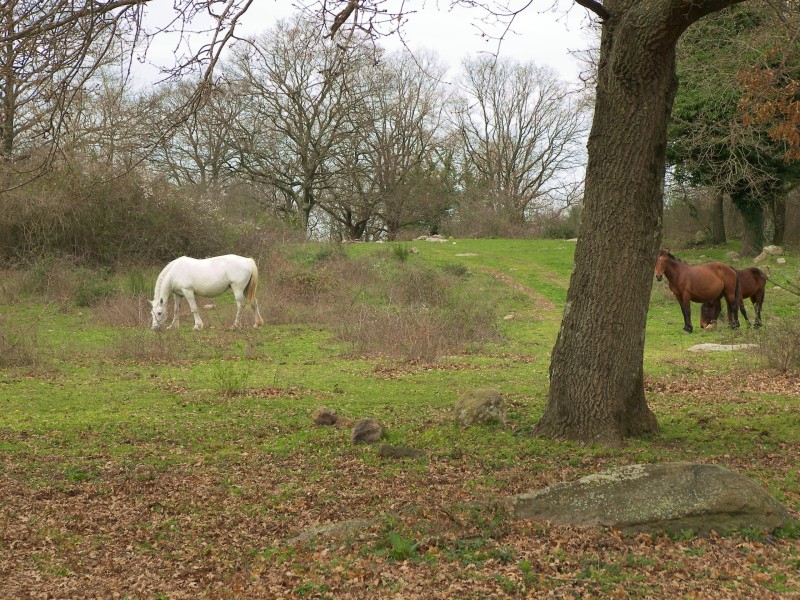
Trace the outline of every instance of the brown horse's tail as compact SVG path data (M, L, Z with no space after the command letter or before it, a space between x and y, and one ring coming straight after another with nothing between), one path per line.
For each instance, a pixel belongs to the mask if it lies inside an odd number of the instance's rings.
M258 285L258 269L255 261L251 258L252 266L252 270L251 277L245 289L245 297L246 305L251 306L255 297ZM737 283L738 286L738 280Z

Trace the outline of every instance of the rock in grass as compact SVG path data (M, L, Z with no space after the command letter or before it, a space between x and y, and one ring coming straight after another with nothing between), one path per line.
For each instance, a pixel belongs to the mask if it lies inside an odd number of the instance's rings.
M500 392L493 389L475 389L465 393L457 400L454 409L456 423L461 427L469 427L477 424L496 423L505 424L507 415Z
M374 443L382 439L385 434L384 426L376 419L368 418L360 421L351 429L351 440L353 444L366 443Z
M411 458L418 459L424 457L424 452L421 450L413 448L400 446L395 446L384 444L379 448L379 456L385 458Z
M791 515L753 479L719 466L693 463L634 464L611 469L570 482L556 484L540 490L511 497L507 503L515 518L548 521L558 524L589 527L605 526L628 532L679 532L689 530L699 534L747 529L771 531L788 523Z
M312 416L313 422L318 425L332 425L336 424L338 420L338 416L335 410L324 407L319 407Z

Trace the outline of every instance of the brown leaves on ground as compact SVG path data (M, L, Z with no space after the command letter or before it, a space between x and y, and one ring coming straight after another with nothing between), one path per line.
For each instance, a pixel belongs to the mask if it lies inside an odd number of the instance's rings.
M184 463L160 461L158 440L142 447L139 461L95 454L85 480L71 481L44 456L0 454L0 598L156 598L521 598L525 597L664 598L779 598L800 596L800 539L745 536L672 539L666 536L623 536L618 533L509 521L482 502L572 479L634 458L607 452L578 452L570 459L532 449L518 460L493 462L492 456L467 450L426 452L427 460L380 461L375 448L330 444L281 455L267 453L253 440L244 440L213 459L183 448ZM799 396L797 376L766 372L696 374L677 381L649 379L647 389L655 405L680 404L684 395L702 399L701 406L728 402L745 409L752 394ZM766 484L796 479L800 448L794 440L756 447L752 453L699 457L747 473L766 473ZM378 523L343 539L330 538L290 547L286 540L315 526L382 515ZM429 368L424 363L376 368L376 377L388 377ZM264 398L308 395L308 390L265 388L246 392ZM789 506L798 506L798 498L788 490L782 500ZM698 426L710 416L696 410Z
M782 395L792 395L800 398L800 374L766 369L758 371L732 371L725 373L710 373L678 378L672 376L668 379L648 379L645 383L646 394L687 395L693 397L727 402L734 401L745 401L746 395L759 394Z
M208 597L276 598L280 597L379 598L495 598L557 595L571 597L777 597L779 589L800 590L800 542L793 540L746 541L739 537L675 541L664 536L624 537L617 533L513 522L473 504L498 495L515 493L574 478L607 465L604 458L575 467L533 469L527 464L495 471L468 456L435 456L422 468L390 468L369 458L371 449L347 456L322 452L313 459L301 456L278 458L244 447L241 456L224 465L200 463L160 470L149 466L121 467L110 459L93 480L63 487L24 485L8 458L0 482L0 548L0 597ZM288 538L313 526L379 514L397 514L347 540L326 539L294 548L284 544Z

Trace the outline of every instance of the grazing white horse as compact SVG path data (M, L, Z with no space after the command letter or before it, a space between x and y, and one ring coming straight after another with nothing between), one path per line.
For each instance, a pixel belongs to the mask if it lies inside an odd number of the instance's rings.
M235 255L226 255L203 259L196 259L185 256L173 260L160 272L155 285L154 298L151 302L152 310L152 329L158 329L167 317L167 303L171 294L174 298L174 313L172 322L168 328L179 327L179 305L181 296L186 298L194 316L194 330L202 329L204 325L197 308L195 294L210 298L218 296L230 288L235 296L237 309L234 326L238 328L242 304L250 305L254 311L256 328L263 324L255 294L258 286L258 270L254 259Z

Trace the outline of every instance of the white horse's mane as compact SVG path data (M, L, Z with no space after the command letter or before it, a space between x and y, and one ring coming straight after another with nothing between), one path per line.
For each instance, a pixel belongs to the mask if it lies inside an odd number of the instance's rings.
M156 281L154 293L154 300L157 300L161 297L167 298L169 294L165 295L167 296L162 295L162 287L168 273L171 269L174 264L178 259L183 257L179 257L179 258L172 261L165 266L160 273Z

